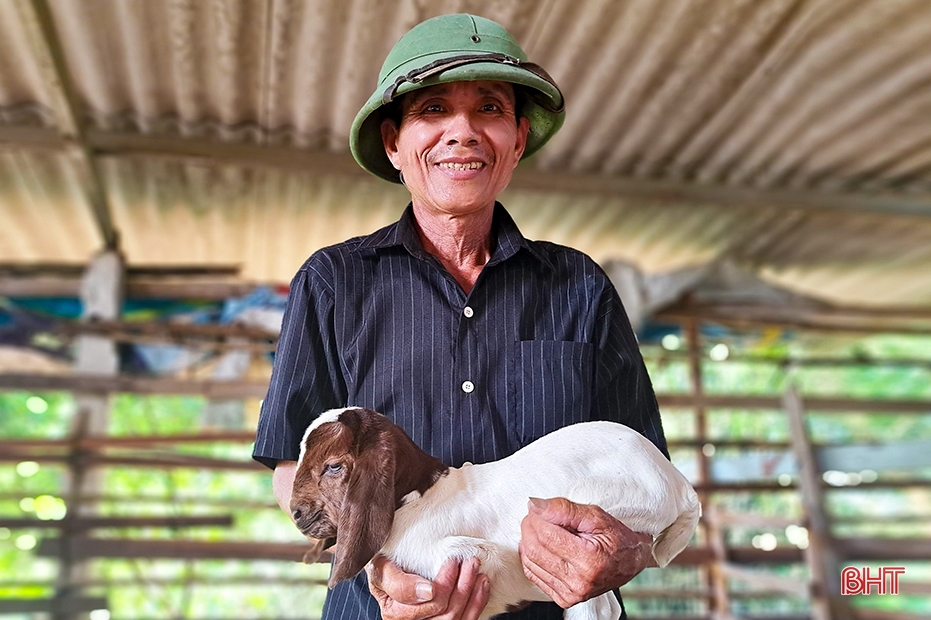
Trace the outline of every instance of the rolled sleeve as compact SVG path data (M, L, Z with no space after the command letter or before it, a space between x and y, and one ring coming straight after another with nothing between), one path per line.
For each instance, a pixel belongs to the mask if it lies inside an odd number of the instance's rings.
M268 391L262 405L252 458L273 469L279 460L297 460L300 452L300 441L305 430L315 416L324 410L346 405L346 388L339 365L334 326L334 304L332 291L311 259L297 274L292 281Z

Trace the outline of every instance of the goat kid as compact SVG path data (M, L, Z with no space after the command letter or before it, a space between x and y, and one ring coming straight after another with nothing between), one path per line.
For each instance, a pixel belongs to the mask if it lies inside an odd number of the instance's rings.
M323 412L308 428L302 442L290 506L295 523L306 537L318 540L318 553L334 544L338 536L329 586L354 577L380 552L406 570L433 579L446 560L477 557L491 584L490 598L481 619L517 609L530 602L551 600L525 577L518 552L521 525L529 498L564 497L576 503L598 505L633 530L654 535L653 555L658 565L664 567L687 545L702 511L693 487L648 439L624 425L608 422L578 423L552 432L506 458L485 464L450 468L418 448L402 429L380 414L360 407ZM566 609L565 618L572 620L616 620L622 611L613 593L609 592Z

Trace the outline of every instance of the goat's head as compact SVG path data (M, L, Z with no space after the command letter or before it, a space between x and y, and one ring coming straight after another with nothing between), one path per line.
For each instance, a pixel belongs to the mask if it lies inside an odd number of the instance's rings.
M311 424L304 437L295 477L290 508L296 525L307 538L324 540L323 549L337 542L329 585L354 577L378 552L387 541L393 522L394 512L404 496L415 490L423 493L446 469L439 461L420 450L399 427L380 414L368 409L351 408L326 412Z

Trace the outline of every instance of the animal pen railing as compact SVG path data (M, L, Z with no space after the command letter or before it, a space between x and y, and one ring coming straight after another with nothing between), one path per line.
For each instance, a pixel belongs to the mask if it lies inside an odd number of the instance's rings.
M841 536L837 528L856 522L850 514L841 519L831 509L832 494L915 488L926 494L931 481L919 474L862 481L856 486L833 486L824 480L824 469L843 455L833 446L813 441L805 420L812 414L841 415L862 412L916 416L931 416L931 401L800 396L793 388L778 395L708 393L702 370L704 351L698 322L687 322L683 330L689 345L681 354L646 352L652 367L660 357L677 359L688 366L688 389L675 394L661 389L657 397L665 416L691 418L692 435L669 435L674 460L694 463L693 477L706 509L696 541L675 560L672 572L649 571L622 590L632 617L701 618L751 617L755 618L872 619L923 617L873 609L854 609L839 590L842 565L893 564L931 559L931 540L924 537ZM194 572L173 579L151 574L105 579L79 568L100 559L180 558L194 564L211 560L300 562L308 547L294 531L289 542L262 540L208 540L196 533L205 528L229 528L234 522L230 511L244 509L246 501L203 494L198 497L116 494L82 483L97 472L118 468L169 471L181 469L251 472L264 477L263 469L244 457L231 458L190 452L187 447L208 444L249 444L253 438L250 430L138 436L103 434L88 425L85 411L79 409L68 438L0 439L0 462L17 463L28 461L52 464L67 470L67 483L60 492L69 509L61 520L42 521L21 516L0 516L0 528L41 532L34 553L58 561L58 579L39 581L5 578L0 586L8 593L29 584L46 586L52 594L44 597L7 596L0 600L0 614L45 612L58 619L108 607L106 592L140 583L150 587L206 584L231 587L243 582L323 588L321 577L245 576L205 577ZM261 381L212 381L111 376L31 375L0 373L0 389L40 391L62 390L103 396L119 392L189 394L215 399L262 398L266 386ZM780 440L713 436L708 427L712 416L731 410L776 412L786 418L790 436ZM762 451L791 452L798 467L795 474L723 481L715 479L713 464L723 454L747 454ZM98 508L106 502L185 504L185 516L117 516L102 514ZM791 497L799 508L794 514L762 514L740 509L737 499L754 493ZM930 594L931 584L902 580L902 593ZM794 527L794 543L773 545L774 534ZM256 510L276 510L269 492L268 501L252 501ZM744 543L748 529L765 541L755 546ZM157 528L172 535L146 536L143 528ZM239 331L236 339L247 349L255 345ZM907 517L931 522L931 514L912 514ZM21 494L6 492L0 499L22 500ZM217 331L227 350L237 345ZM864 470L872 457L864 452ZM924 360L912 360L913 365L929 364Z

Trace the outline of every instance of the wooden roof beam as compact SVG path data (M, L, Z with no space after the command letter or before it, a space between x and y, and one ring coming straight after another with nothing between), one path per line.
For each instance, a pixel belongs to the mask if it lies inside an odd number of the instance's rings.
M53 111L64 150L71 158L81 181L85 195L106 248L115 250L118 246L118 235L113 223L103 184L85 139L78 100L74 92L48 6L44 0L16 0L16 6L32 52L40 65L44 82L51 99L49 103Z
M619 197L661 204L702 204L750 208L772 208L799 213L825 212L856 213L925 217L931 216L931 196L894 193L871 194L846 192L784 189L775 190L663 180L572 173L536 169L527 164L516 169L508 190ZM149 136L89 129L84 139L93 156L157 158L249 167L268 167L297 170L324 176L333 175L348 176L374 182L379 182L359 167L348 152L339 153L274 145L237 144L175 136ZM53 142L48 134L38 131L27 132L0 128L0 148L40 149L49 148Z

